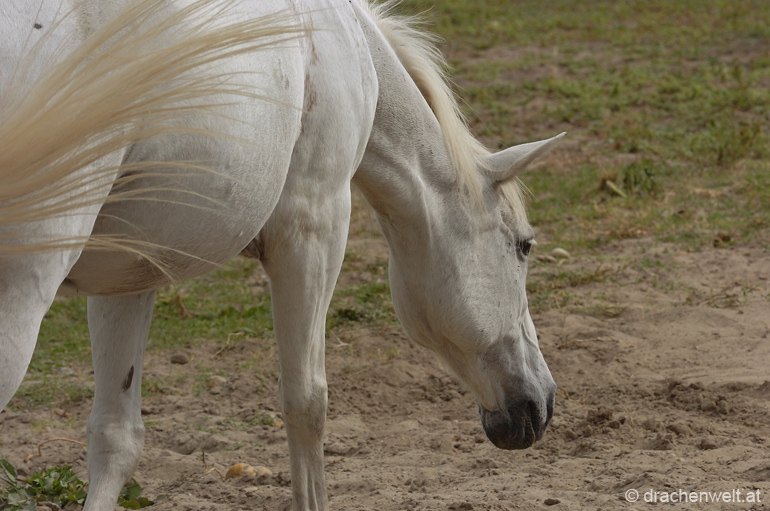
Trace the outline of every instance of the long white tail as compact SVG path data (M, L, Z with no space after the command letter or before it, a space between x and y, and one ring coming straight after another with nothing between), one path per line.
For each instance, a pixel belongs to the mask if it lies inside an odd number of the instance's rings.
M182 10L167 12L168 1L160 0L142 0L136 2L36 79L32 87L21 87L25 73L31 68L29 62L20 62L14 73L16 85L0 92L0 233L0 255L81 246L86 243L85 239L19 243L23 225L62 215L104 199L106 186L113 191L107 200L130 200L130 195L120 192L121 182L110 177L117 174L116 168L102 168L84 173L83 169L113 152L162 133L190 131L174 121L192 110L208 112L216 95L260 97L255 91L239 86L235 76L215 76L209 71L218 60L250 52L302 36L306 30L287 12L244 21L221 22L228 19L228 0L201 0ZM136 167L130 170L124 180L136 179ZM101 244L120 245L120 241L101 240ZM30 52L29 59L35 59L37 47ZM157 163L148 162L141 167L157 167ZM171 163L195 167L190 162Z

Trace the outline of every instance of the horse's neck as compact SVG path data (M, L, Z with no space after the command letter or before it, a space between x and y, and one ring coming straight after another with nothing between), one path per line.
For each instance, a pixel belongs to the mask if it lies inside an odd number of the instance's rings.
M417 236L429 235L431 220L430 215L435 214L438 198L457 185L456 174L437 119L416 85L378 31L364 27L377 75L379 91L375 120L364 157L354 177L354 181L376 212L384 232L391 246L407 233ZM408 240L399 240L406 244L410 244Z

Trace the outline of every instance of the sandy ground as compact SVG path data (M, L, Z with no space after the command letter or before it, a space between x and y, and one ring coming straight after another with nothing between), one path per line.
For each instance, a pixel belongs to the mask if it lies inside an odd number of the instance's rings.
M560 265L533 261L530 279L544 279L555 271L574 270L604 274L603 280L564 290L570 294L568 307L546 306L534 315L544 355L559 386L554 419L544 440L526 451L506 452L495 449L483 435L475 403L427 351L411 343L397 326L348 329L328 340L327 359L331 404L325 445L331 510L364 510L655 509L642 501L654 491L736 492L731 497L760 499L762 503L694 503L674 505L673 509L770 509L770 374L770 256L758 248L711 248L692 253L645 238L614 243L602 257L577 254ZM152 510L281 510L291 508L286 439L277 404L277 359L272 342L242 338L227 350L190 344L185 365L171 364L170 353L149 353L145 372L180 382L172 394L145 400L143 411L147 427L146 449L136 477L147 497L168 496ZM80 447L62 442L46 445L43 457L22 463L43 439L62 436L84 441L89 402L65 412L42 409L0 414L0 452L26 471L67 463L85 475L85 455ZM265 467L273 474L222 481L212 467L223 472L238 461ZM352 248L370 258L387 254L383 239L365 236L354 239ZM202 366L227 370L227 374L202 386L196 376ZM373 277L367 272L349 272L341 277L346 284ZM626 501L626 490L639 490L640 503ZM252 369L234 370L243 360L254 360Z

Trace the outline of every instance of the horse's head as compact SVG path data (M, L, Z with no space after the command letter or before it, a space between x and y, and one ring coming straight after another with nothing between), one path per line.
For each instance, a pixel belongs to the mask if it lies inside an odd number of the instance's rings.
M394 305L401 322L414 340L436 352L474 394L478 402L483 426L489 439L498 447L506 449L526 448L542 437L553 414L556 386L539 349L535 328L529 313L525 285L530 250L535 242L532 228L527 221L515 176L536 158L554 146L560 136L549 140L515 147L485 157L482 170L478 171L483 201L481 208L446 199L447 194L430 209L435 212L425 232L413 239L409 257L391 257L390 276Z

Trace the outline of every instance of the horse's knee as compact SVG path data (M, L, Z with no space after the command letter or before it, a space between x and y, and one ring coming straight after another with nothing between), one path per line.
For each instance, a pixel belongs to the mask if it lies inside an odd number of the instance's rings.
M321 435L323 432L328 406L328 402L327 387L326 383L316 383L304 392L287 393L284 389L283 396L283 400L282 410L284 420L288 428L294 428L299 427L317 434Z
M141 458L144 438L144 427L140 418L126 418L119 416L109 416L92 413L88 420L87 430L88 440L87 466L90 492L83 511L101 511L114 509L121 489L125 483L129 481Z
M88 440L88 464L89 474L93 471L97 473L104 471L107 465L112 469L116 469L124 478L129 478L140 461L144 441L145 429L141 419L118 420L108 419L92 413L88 420L87 430Z

